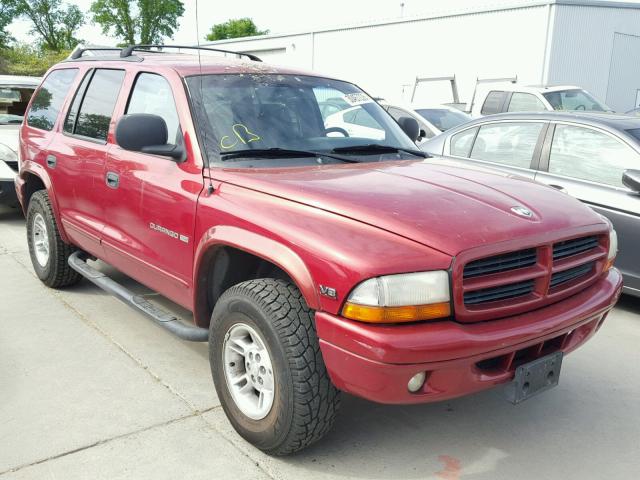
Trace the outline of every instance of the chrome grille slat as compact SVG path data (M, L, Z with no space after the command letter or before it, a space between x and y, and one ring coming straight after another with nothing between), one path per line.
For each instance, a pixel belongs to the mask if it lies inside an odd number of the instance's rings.
M468 292L464 294L464 301L466 305L471 305L514 298L532 293L534 288L535 283L534 280L528 280L526 281L495 287Z
M464 269L463 278L465 279L494 273L498 273L526 267L534 265L537 260L537 253L535 248L507 253L473 261L467 264Z
M560 242L553 245L553 261L557 260L588 251L598 246L598 240L596 236L589 237L586 237Z
M582 265L564 271L553 273L550 283L550 287L554 287L578 278L591 272L594 266L594 262L589 262L589 263Z

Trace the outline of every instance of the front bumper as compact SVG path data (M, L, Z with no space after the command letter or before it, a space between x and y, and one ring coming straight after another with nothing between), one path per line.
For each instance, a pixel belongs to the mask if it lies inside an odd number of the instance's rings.
M316 323L322 354L332 382L339 389L376 402L395 404L423 403L448 399L469 394L511 381L518 365L557 351L570 352L586 342L599 328L619 297L622 289L622 277L616 269L612 269L590 287L566 299L533 311L497 320L463 325L453 321L429 322L407 325L373 325L352 321L323 312L316 312ZM412 376L421 371L427 372L425 384L417 393L410 393L406 385Z

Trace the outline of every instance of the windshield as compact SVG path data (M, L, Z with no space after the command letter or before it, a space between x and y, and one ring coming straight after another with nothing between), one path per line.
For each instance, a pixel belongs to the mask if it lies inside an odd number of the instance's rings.
M395 121L371 98L351 83L309 76L270 74L226 74L188 77L186 81L193 103L200 135L210 161L217 164L226 153L248 150L282 149L330 153L335 149L373 144L402 149L416 149L415 145L404 133ZM377 154L363 155L362 160L380 160L381 152L372 152Z
M21 124L28 103L36 87L16 87L0 86L0 125L15 124Z
M608 106L598 101L587 92L581 89L573 89L569 90L566 90L542 93L546 100L550 103L554 110L575 111L575 110L592 111L612 111Z
M441 131L444 131L471 120L471 116L461 111L445 109L416 109L416 112L432 124Z

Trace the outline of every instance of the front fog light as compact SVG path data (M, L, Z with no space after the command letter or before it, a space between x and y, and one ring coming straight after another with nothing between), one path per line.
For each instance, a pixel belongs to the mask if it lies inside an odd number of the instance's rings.
M426 377L426 372L423 371L416 374L409 380L408 385L408 390L413 393L414 393L420 390L424 384Z

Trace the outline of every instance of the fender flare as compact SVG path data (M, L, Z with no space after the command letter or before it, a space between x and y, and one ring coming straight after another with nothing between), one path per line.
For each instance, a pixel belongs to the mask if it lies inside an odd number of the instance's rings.
M220 225L211 228L203 235L196 248L195 257L193 300L196 324L200 326L207 325L209 321L209 312L203 303L200 290L197 286L204 280L202 271L204 260L210 258L217 248L230 247L252 254L274 264L286 272L298 288L310 308L316 310L320 308L320 301L312 275L300 256L287 246L275 240L242 228L228 225Z
M60 214L52 182L48 173L40 164L30 161L24 161L20 170L19 177L21 181L20 188L21 189L20 198L24 200L26 181L26 174L32 175L40 179L44 185L50 201L61 238L65 243L70 243L61 221ZM23 211L26 217L28 205L23 204Z

